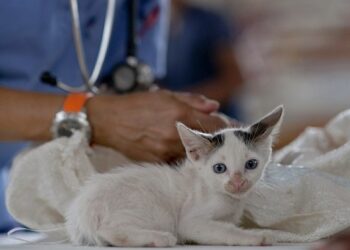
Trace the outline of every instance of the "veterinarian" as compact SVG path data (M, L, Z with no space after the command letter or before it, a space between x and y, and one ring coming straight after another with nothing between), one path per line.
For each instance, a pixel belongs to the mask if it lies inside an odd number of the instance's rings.
M76 54L72 30L72 21L69 0L34 0L28 1L13 0L0 2L0 137L0 231L4 232L14 225L6 211L4 201L4 192L8 178L8 170L14 156L31 142L51 140L54 134L61 133L65 126L57 127L58 114L62 109L81 112L85 111L86 117L81 118L91 129L91 142L115 148L133 159L143 161L161 161L175 159L184 153L174 125L179 120L196 129L217 129L225 123L219 118L211 114L218 109L218 102L196 95L175 93L162 90L138 92L126 95L98 95L88 99L87 96L76 96L67 98L67 93L56 87L43 84L40 80L44 71L50 71L62 81L72 86L81 86L83 82ZM136 19L137 45L138 56L141 61L150 66L156 78L160 78L164 75L168 20L168 0L141 0L138 6ZM106 1L85 0L79 1L80 29L87 67L91 69L95 64L104 27L107 5ZM127 34L127 0L116 0L115 16L109 45L98 82L108 77L117 66L125 61L127 50L126 46Z

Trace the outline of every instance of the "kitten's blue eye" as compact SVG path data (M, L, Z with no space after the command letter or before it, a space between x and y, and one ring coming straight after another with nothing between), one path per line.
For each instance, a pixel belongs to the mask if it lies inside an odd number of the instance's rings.
M245 169L250 170L256 169L258 165L258 161L255 159L252 159L248 160L245 164Z
M218 163L214 165L213 166L213 171L218 174L224 173L227 169L226 165L222 163Z

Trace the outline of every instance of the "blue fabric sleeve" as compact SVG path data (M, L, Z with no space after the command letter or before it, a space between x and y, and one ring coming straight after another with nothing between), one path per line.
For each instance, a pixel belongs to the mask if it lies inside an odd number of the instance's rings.
M164 76L166 71L166 57L168 36L169 20L169 0L159 0L152 3L147 9L150 11L158 5L160 9L158 18L154 25L151 26L143 36L139 38L139 43L138 52L140 59L150 65L154 71L157 78L160 78Z

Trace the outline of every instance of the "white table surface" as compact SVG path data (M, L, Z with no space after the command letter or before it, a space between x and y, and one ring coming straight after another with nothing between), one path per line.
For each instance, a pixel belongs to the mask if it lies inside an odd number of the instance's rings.
M309 250L312 248L305 246L280 246L258 247L242 247L234 246L230 247L218 246L180 246L182 247L164 248L145 248L143 249L149 250L153 249L158 250L164 249L165 250L182 250L186 249L201 250L227 250L257 250ZM0 245L0 249L9 250L111 250L111 247L80 247L68 245L60 244L62 245L38 245L34 244L32 245L26 245L4 246ZM139 250L143 248L118 248L119 249L132 249Z
M13 250L84 250L110 250L112 247L83 247L73 246L69 244L62 244L40 243L33 243L38 240L42 237L37 234L25 233L27 234L16 234L16 237L25 240L32 242L32 243L25 243L22 241L11 238L5 235L0 235L0 249ZM234 246L236 247L224 246L179 246L171 248L143 248L148 250L155 249L159 250L161 249L174 250L185 249L183 248L189 249L202 250L200 249L210 250L219 249L223 250L227 249L238 250L311 250L310 244L308 245L285 245L275 246L253 247L242 247ZM142 248L117 248L120 249L134 249L139 250Z

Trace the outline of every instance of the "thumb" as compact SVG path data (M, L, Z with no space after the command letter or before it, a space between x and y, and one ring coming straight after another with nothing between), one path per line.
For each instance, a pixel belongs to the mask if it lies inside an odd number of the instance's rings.
M205 96L197 94L185 93L174 93L174 97L176 98L180 101L185 103L198 111L210 114L210 113L214 112L218 110L220 105L218 101L206 98Z

